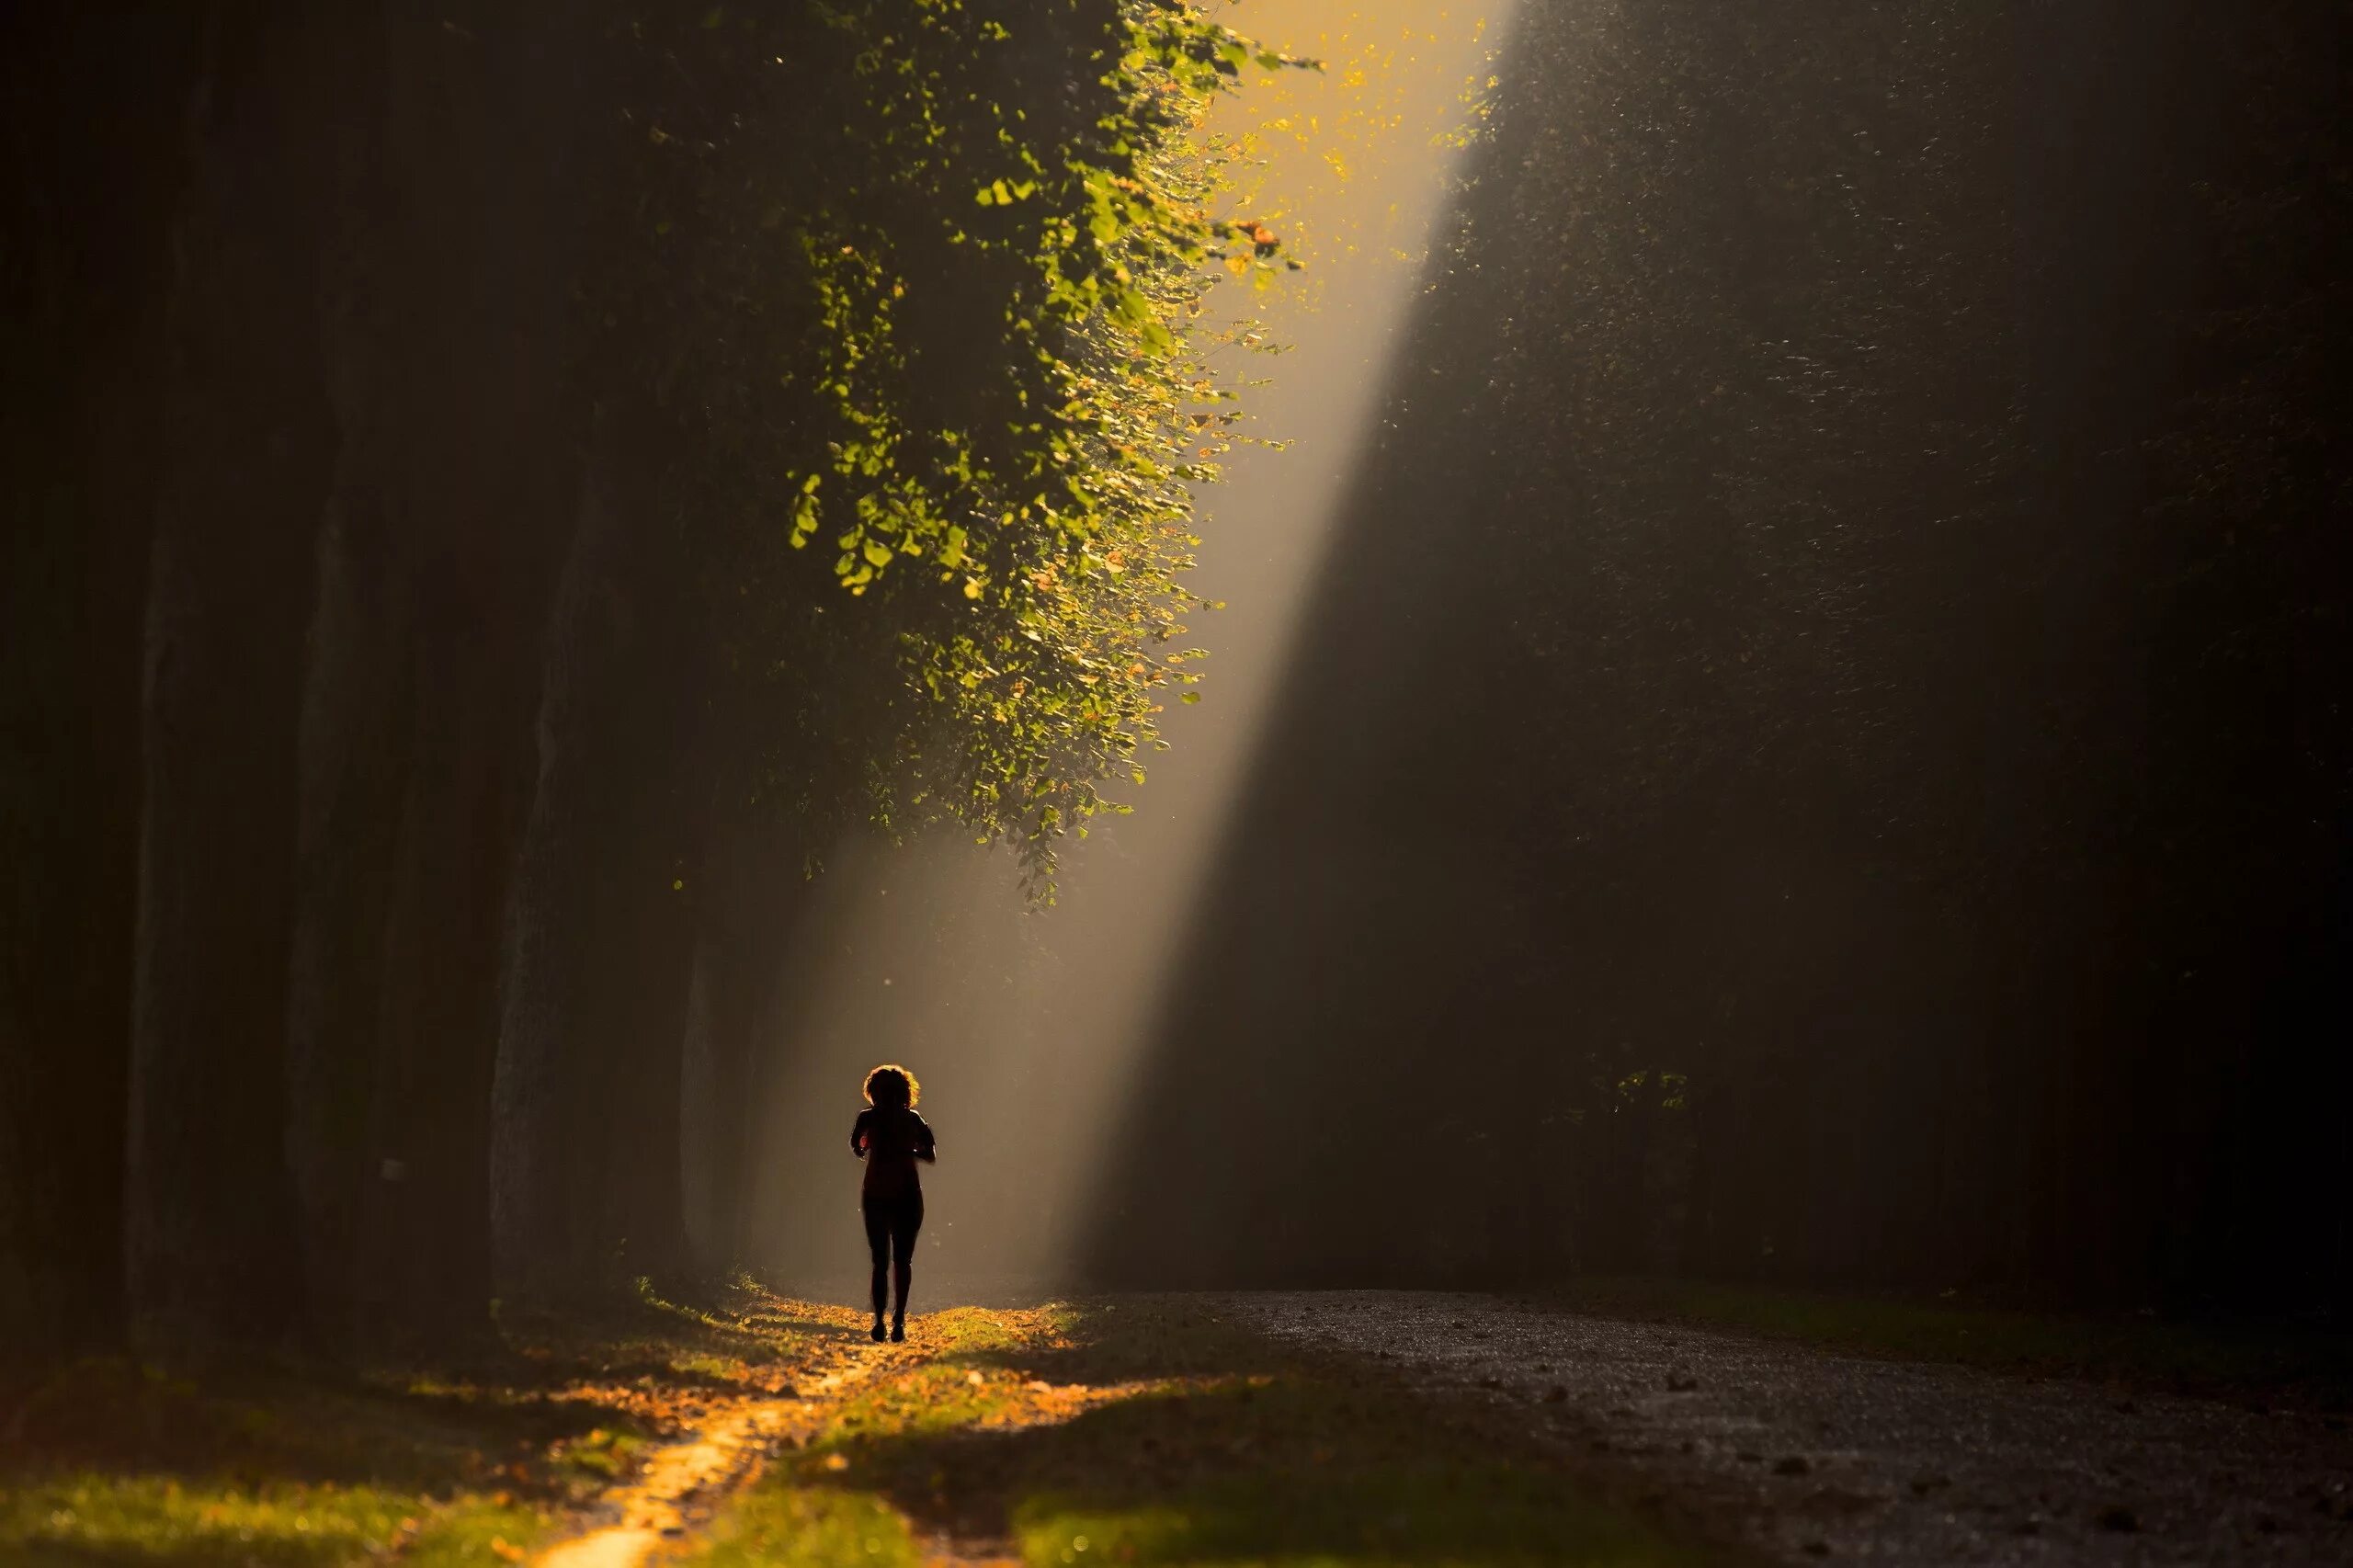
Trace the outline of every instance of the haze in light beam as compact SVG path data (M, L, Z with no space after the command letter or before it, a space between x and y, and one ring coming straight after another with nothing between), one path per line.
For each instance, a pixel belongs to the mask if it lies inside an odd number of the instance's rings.
M1251 161L1225 211L1271 225L1309 268L1266 293L1231 282L1212 295L1211 319L1281 347L1273 354L1222 347L1211 362L1229 383L1250 381L1251 433L1288 449L1241 447L1228 462L1226 483L1203 490L1198 590L1228 607L1201 618L1193 633L1211 652L1201 705L1166 715L1171 751L1154 759L1134 815L1101 828L1070 858L1058 910L1022 915L1009 862L954 839L893 850L846 846L787 952L768 1055L790 1065L761 1091L747 1250L779 1278L853 1294L864 1268L847 1136L860 1074L882 1059L905 1060L921 1076L942 1148L920 1260L918 1290L1062 1282L1098 1173L1131 1153L1112 1146L1166 994L1203 978L1171 972L1197 905L1249 768L1333 526L1376 422L1466 132L1475 130L1511 4L1434 5L1428 0L1250 0L1229 8L1230 25L1289 52L1324 60L1324 71L1255 74L1214 112L1211 131Z

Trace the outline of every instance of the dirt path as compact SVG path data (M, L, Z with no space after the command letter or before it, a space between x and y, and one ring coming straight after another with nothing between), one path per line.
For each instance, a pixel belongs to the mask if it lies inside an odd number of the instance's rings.
M2225 1403L1848 1356L1734 1335L1554 1312L1495 1298L1427 1293L1331 1292L1226 1297L1232 1313L1271 1335L1373 1358L1431 1387L1525 1406L1530 1434L1581 1451L1611 1483L1671 1512L1697 1511L1719 1530L1795 1563L1831 1559L1896 1564L2342 1564L2353 1562L2353 1439L2341 1418L2307 1411L2238 1408Z
M533 1560L542 1568L639 1568L665 1547L674 1547L707 1525L715 1509L732 1494L756 1479L764 1460L785 1447L802 1444L819 1426L826 1411L858 1385L920 1359L916 1347L826 1340L813 1346L808 1360L791 1369L790 1392L722 1399L710 1404L692 1434L654 1450L628 1481L605 1492L589 1513L590 1528L549 1548Z
M904 1344L874 1343L856 1311L752 1291L730 1307L739 1349L773 1345L785 1352L777 1361L738 1363L719 1375L672 1359L668 1375L581 1385L570 1394L612 1406L637 1392L642 1420L650 1406L671 1413L672 1440L641 1455L627 1478L606 1489L580 1513L574 1531L530 1559L541 1568L638 1568L691 1554L710 1540L713 1524L778 1461L848 1428L878 1433L950 1402L959 1405L959 1425L972 1434L1001 1437L1068 1421L1098 1403L1131 1397L1135 1386L1057 1385L972 1359L1017 1351L1044 1356L1064 1345L1050 1308L950 1309L914 1323ZM969 1529L947 1516L905 1521L926 1568L1017 1568L1011 1541L1002 1529ZM822 1466L829 1483L842 1480L849 1462L836 1451Z

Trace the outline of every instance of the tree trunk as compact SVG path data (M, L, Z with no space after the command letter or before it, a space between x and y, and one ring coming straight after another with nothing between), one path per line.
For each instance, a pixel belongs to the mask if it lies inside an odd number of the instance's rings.
M386 922L363 1170L359 1258L362 1330L375 1345L446 1345L484 1333L492 1290L491 1122L506 937L534 789L551 600L577 532L584 408L574 388L584 212L595 207L598 122L588 119L596 35L573 13L537 5L479 13L459 43L435 16L399 17L390 28L390 179L401 203L399 279L407 323L401 365L403 557L415 607L410 702L401 719L411 765L397 812L399 847Z
M620 520L603 472L593 461L583 479L576 529L547 629L537 733L536 779L505 922L500 1029L493 1080L491 1159L492 1228L497 1288L503 1299L540 1301L578 1294L593 1284L595 1270L581 1198L571 1186L581 1151L574 1147L589 1090L580 1080L595 1067L577 1048L593 1030L594 912L606 845L601 830L605 804L595 709L618 632L615 580L621 552Z
M366 1148L369 1066L375 1048L387 907L395 869L395 830L408 758L404 723L414 624L408 532L396 495L398 433L395 290L386 275L396 268L391 194L384 182L383 54L373 51L366 74L343 85L352 103L367 106L339 149L335 236L322 269L326 373L341 437L325 524L320 534L301 724L295 893L287 995L287 1153L299 1205L311 1324L321 1343L345 1353L356 1345L355 1250Z
M756 959L752 963L724 937L707 931L698 943L681 1071L679 1132L682 1218L688 1260L700 1276L717 1278L740 1262L756 1033L769 994ZM781 936L764 932L770 965L781 960Z
M693 965L694 926L688 892L646 856L624 885L631 917L613 923L629 935L627 960L604 971L623 978L621 994L613 997L606 1015L615 1026L600 1053L608 1067L605 1117L588 1146L597 1151L603 1193L601 1248L620 1260L623 1277L676 1279L688 1266L681 1169L683 1056ZM665 835L650 838L649 849L668 841Z
M717 676L706 662L677 541L655 528L644 541L631 580L640 586L639 640L625 665L627 729L612 767L630 788L622 839L630 869L615 882L626 916L610 924L627 944L605 971L627 979L607 1013L623 1030L607 1047L623 1098L615 1101L608 1143L620 1157L606 1161L608 1224L630 1275L673 1279L687 1269L689 1258L682 1186L684 1054L701 908L720 892L722 870L706 852L715 801L716 737L710 695Z
M726 961L707 930L697 937L681 1049L679 1131L681 1219L688 1261L698 1274L710 1278L722 1273L736 1258L733 1216L723 1208L728 1175L733 1164L741 1099L734 1072L733 1050L737 1040Z
M776 977L809 887L800 849L775 805L759 798L755 769L739 757L735 767L722 768L710 791L711 840L706 852L682 1066L679 1127L682 1211L688 1256L700 1274L714 1278L740 1262L760 1033L774 997ZM755 733L755 703L741 703L724 724L727 737Z
M448 1346L484 1333L492 1290L488 1165L492 1072L498 1026L498 960L502 907L519 824L520 766L504 695L479 676L480 643L441 629L422 640L417 690L410 716L414 763L401 815L397 865L387 926L377 1052L371 1079L361 1233L362 1327L369 1343L381 1346Z
M126 1257L131 1310L151 1342L273 1339L289 1324L300 1274L283 1141L286 989L301 658L311 551L327 500L336 436L321 365L315 216L332 192L323 169L331 97L343 74L327 20L290 6L216 17L198 127L193 196L178 237L163 476L151 556L143 690L143 779L127 1145Z
M383 496L341 486L319 548L319 588L302 719L295 907L287 999L287 1151L300 1211L311 1323L324 1344L346 1352L356 1343L355 1253L369 1126L369 1069L375 1055L387 913L395 870L397 812L407 767L401 717L407 638L403 587L383 538Z
M39 1356L113 1339L121 1330L121 1179L138 812L140 618L154 491L170 217L185 179L185 107L196 60L196 19L176 6L147 10L13 7L0 26L0 614L7 653L0 666L0 1356Z

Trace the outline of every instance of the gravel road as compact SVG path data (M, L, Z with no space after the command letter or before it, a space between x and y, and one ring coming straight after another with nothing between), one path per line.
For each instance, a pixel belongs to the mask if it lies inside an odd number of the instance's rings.
M2075 1381L2006 1377L1949 1367L1873 1359L1718 1332L1578 1315L1493 1297L1431 1293L1318 1292L1229 1297L1233 1317L1273 1335L1385 1360L1428 1386L1525 1405L1531 1436L1581 1453L1606 1483L1793 1563L1830 1559L1895 1564L2353 1564L2353 1441L2341 1416L2124 1391Z

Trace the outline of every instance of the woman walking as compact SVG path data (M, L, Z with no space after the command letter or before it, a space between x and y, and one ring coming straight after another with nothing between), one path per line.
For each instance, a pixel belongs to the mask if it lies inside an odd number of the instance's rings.
M925 1213L916 1162L935 1163L936 1148L933 1131L914 1108L921 1089L914 1075L902 1066L887 1064L874 1068L865 1078L863 1092L869 1107L858 1116L850 1139L852 1151L866 1161L861 1204L871 1256L872 1338L879 1343L885 1338L886 1286L895 1278L895 1302L889 1331L891 1341L903 1342L915 1244Z

